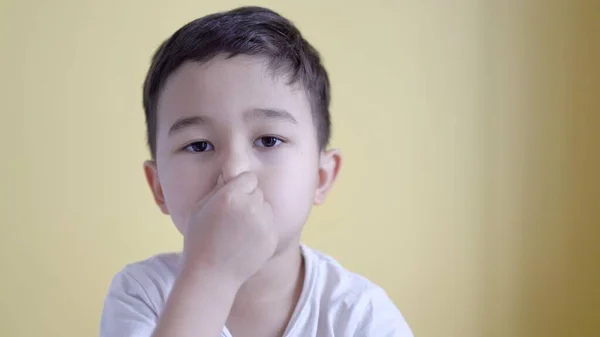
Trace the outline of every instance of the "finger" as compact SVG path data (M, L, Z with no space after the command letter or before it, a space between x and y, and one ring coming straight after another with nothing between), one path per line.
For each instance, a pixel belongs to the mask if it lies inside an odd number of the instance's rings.
M205 195L199 203L199 205L201 205L208 201L211 197L218 193L221 188L225 185L225 182L222 173L217 179L216 183L212 190L206 195Z
M264 195L261 188L257 186L250 194L251 198L256 201L261 202L264 200Z
M220 174L217 180L217 184L216 187L217 189L225 185L225 181L222 173L221 176Z
M258 182L256 175L253 173L248 171L240 174L228 181L222 189L228 192L240 192L245 194L249 194L253 192L257 188Z
M268 221L272 221L273 219L273 210L271 204L266 201L264 201L263 204L263 209L264 215Z

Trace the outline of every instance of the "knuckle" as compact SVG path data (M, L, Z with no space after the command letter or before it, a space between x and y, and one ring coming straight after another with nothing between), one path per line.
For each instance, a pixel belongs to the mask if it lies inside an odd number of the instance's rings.
M254 203L250 203L247 208L247 211L252 215L257 215L259 212L259 210L256 204Z
M240 177L243 179L241 179L243 183L248 185L249 186L253 186L257 184L257 176L250 172L246 172Z
M222 194L221 197L221 203L229 207L237 205L239 203L238 199L239 199L237 195L231 191L227 191L227 192Z
M258 200L262 201L264 197L264 195L261 189L259 188L257 188L255 192L257 200Z
M243 200L241 200L240 196L236 194L232 194L228 196L227 202L228 206L234 209L237 209L242 207L243 205Z
M221 193L217 195L217 198L221 204L229 204L232 198L232 194L227 191L224 191L224 193Z

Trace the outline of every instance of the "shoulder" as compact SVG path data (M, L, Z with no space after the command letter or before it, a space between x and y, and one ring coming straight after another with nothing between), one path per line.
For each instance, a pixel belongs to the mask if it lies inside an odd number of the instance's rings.
M166 294L172 286L177 276L180 265L181 255L177 253L164 253L133 263L127 265L120 271L116 274L111 283L110 291L135 292L143 292L153 305L157 301L164 301Z
M329 321L333 324L339 324L345 331L339 335L347 335L392 337L406 337L413 336L404 318L385 290L380 286L361 275L348 270L332 257L303 245L303 250L307 263L314 274L312 285L314 293L318 296L322 309L326 310L326 315L331 317ZM339 331L339 327L333 329Z
M348 270L332 257L319 251L303 245L302 247L307 267L307 273L312 273L310 276L314 290L321 294L323 299L335 301L341 301L349 305L366 305L371 298L377 298L383 295L387 297L385 291L378 285L361 275Z
M178 253L162 253L127 265L115 275L113 282L120 280L128 280L135 281L142 286L152 286L159 287L173 282L179 271L181 260L181 255Z
M129 264L115 274L110 284L108 292L104 302L101 321L101 336L119 335L131 329L152 331L161 312L178 273L181 259L180 254L174 253L167 253L153 256L144 260ZM137 334L130 334L136 337Z

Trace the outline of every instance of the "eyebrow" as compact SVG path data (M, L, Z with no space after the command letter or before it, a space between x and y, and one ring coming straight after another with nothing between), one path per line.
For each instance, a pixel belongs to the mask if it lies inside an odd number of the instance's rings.
M276 119L287 121L296 124L298 123L291 113L284 110L278 109L260 108L256 108L251 110L246 114L247 118L253 118ZM184 129L192 126L196 126L206 124L206 118L199 116L189 116L180 118L173 123L169 130L168 135L171 136L176 133Z
M191 116L189 117L183 117L177 120L170 128L168 134L170 136L179 131L187 127L201 125L206 123L206 121L203 117L197 116Z
M256 108L251 110L247 113L247 117L261 118L268 119L277 119L290 122L294 124L298 124L297 120L296 120L292 114L285 110L279 109L260 108Z

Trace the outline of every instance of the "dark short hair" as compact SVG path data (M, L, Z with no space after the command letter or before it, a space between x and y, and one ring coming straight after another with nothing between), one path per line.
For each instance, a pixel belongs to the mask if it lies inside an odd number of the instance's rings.
M162 43L154 55L143 86L143 103L146 120L148 145L153 158L156 154L157 110L159 96L168 77L180 66L187 61L203 63L220 54L225 54L229 58L239 55L255 55L264 56L269 59L269 67L275 74L288 75L289 85L300 84L306 92L310 102L320 148L324 149L329 142L331 125L329 109L330 101L330 87L328 75L315 48L305 40L297 28L287 19L272 10L253 6L239 8L202 17L187 24L175 32L172 36Z

